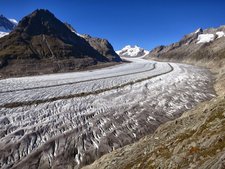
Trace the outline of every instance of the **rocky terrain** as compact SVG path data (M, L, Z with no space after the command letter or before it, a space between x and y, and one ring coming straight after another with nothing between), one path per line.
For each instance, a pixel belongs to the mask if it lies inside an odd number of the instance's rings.
M89 166L84 167L84 169L112 169L116 168L125 169L143 169L147 168L151 169L159 168L172 169L176 168L183 169L187 169L191 168L196 169L225 169L225 94L225 64L224 60L225 56L224 49L225 39L223 36L224 26L214 29L213 28L204 30L199 29L195 32L185 36L181 41L167 46L160 46L151 51L147 58L157 60L180 62L190 63L206 67L214 73L215 81L214 86L217 96L211 100L202 103L193 109L184 113L182 116L174 120L161 125L154 133L143 138L135 143L114 151L104 156Z
M85 39L90 45L92 47L96 50L101 54L104 56L106 56L108 58L112 61L116 61L117 62L122 60L118 57L114 57L117 55L112 46L106 39L104 39L93 37L87 34L79 34L70 24L66 23L65 23L68 28L77 35Z
M194 32L184 36L180 41L172 44L168 46L161 46L157 47L151 51L150 51L149 55L146 56L146 58L175 61L178 62L194 63L198 62L200 64L204 65L208 64L208 65L220 62L222 63L218 66L223 66L224 63L222 62L225 58L225 54L224 56L225 50L225 26L220 26L222 27L215 28L211 28L203 30L201 28Z
M0 38L0 74L2 77L27 75L48 73L63 72L83 69L89 67L105 63L120 62L121 60L107 40L98 39L98 38L85 39L69 29L67 25L63 23L47 10L41 10L37 10L22 19L12 32L8 35Z

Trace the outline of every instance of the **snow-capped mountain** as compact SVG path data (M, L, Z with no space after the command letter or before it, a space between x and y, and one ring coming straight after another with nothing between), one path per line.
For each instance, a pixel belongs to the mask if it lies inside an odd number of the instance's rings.
M128 45L123 48L123 49L116 51L117 54L123 57L143 57L148 54L149 54L149 51L146 50L135 45L135 46Z
M18 23L18 21L14 19L7 19L16 26Z
M9 32L11 32L18 23L15 19L8 19L2 15L0 15L0 38L9 34Z

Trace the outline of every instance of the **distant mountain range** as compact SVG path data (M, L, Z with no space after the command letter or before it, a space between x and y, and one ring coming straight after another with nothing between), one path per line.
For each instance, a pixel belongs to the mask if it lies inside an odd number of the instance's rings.
M157 47L150 51L145 50L137 46L133 46L129 45L126 46L122 49L115 52L122 57L142 57L156 60L173 61L193 63L194 62L206 62L210 63L212 60L214 64L216 59L218 63L223 64L223 62L219 62L225 58L225 26L221 26L217 28L211 28L203 30L202 28L197 29L197 30L189 34L184 36L179 42L172 43L171 45L165 46L162 45Z
M5 16L1 15L0 16L0 38L9 34L9 32L11 32L15 27L18 23L17 22L15 19L7 19Z
M18 76L38 74L60 72L64 72L85 69L92 66L101 65L104 63L119 62L121 61L120 57L115 52L110 43L106 40L85 35L78 35L70 25L70 27L56 18L52 13L47 10L40 9L35 11L21 20L16 27L8 20L3 19L4 23L6 30L12 30L8 36L0 37L0 76Z
M145 56L150 52L142 48L135 45L135 46L128 45L123 48L123 49L116 51L117 54L123 57L143 57Z
M167 46L162 45L157 47L150 51L145 50L137 46L131 46L129 45L120 50L116 51L119 56L126 57L143 57L158 60L175 61L182 62L180 61L193 62L197 61L201 62L203 61L208 62L212 60L218 60L225 59L225 26L221 26L217 28L211 28L203 30L204 29L200 28L193 32L189 34L184 36L180 41Z

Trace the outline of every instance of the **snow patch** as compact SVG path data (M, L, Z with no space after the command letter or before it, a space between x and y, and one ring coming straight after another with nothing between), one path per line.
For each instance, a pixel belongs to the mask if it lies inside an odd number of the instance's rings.
M77 36L84 38L85 36L81 34L80 34L72 29L70 27L71 32L75 33Z
M84 38L85 36L76 32L73 32L80 37Z
M202 29L200 28L196 30L195 33L195 34L200 33Z
M19 24L18 23L18 21L14 19L8 19L9 21L15 25Z
M216 34L218 37L217 36L218 39L225 36L225 33L222 31L218 31L220 32L216 32Z
M202 35L198 35L198 37L197 42L198 40L197 44L204 43L208 43L215 40L215 35L213 34L200 34Z
M8 32L0 32L0 38L1 38L9 34Z

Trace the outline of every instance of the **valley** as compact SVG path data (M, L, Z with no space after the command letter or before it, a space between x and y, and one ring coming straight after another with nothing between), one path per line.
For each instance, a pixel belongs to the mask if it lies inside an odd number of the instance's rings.
M128 144L133 143L143 137L154 132L160 124L161 124L179 117L183 112L192 108L199 103L215 97L215 93L213 87L213 77L209 70L191 65L163 62L150 61L139 58L125 58L130 62L110 67L88 71L80 72L51 74L17 78L11 78L0 80L0 148L0 167L4 169L9 168L21 168L25 169L32 168L78 168L91 163L105 154Z
M181 8L177 8L176 3L170 3L172 11L165 14L166 9L156 11L154 16L150 11L152 4L148 5L138 2L134 9L141 5L144 13L138 17L136 10L131 11L133 2L125 5L116 5L120 10L107 3L85 2L81 10L78 4L83 2L68 2L65 12L62 4L59 9L50 3L49 7L45 6L46 2L35 7L33 12L27 14L31 9L24 4L24 10L12 10L9 4L5 2L7 9L1 10L4 14L0 14L0 169L147 169L190 169L225 169L225 163L225 73L225 26L217 18L223 19L221 14L214 18L212 23L211 19L202 20L197 17L200 13L193 13L195 22L179 19L176 10ZM204 18L211 18L214 13L220 13L216 5L213 9L217 12L202 12ZM187 14L195 7L204 8L201 2L199 7L191 2ZM205 28L206 25L218 26ZM125 11L125 7L129 7L129 11ZM159 10L163 6L159 3ZM105 7L98 8L99 4ZM188 24L180 24L181 21ZM163 20L168 17L167 22ZM180 40L176 38L183 36Z

